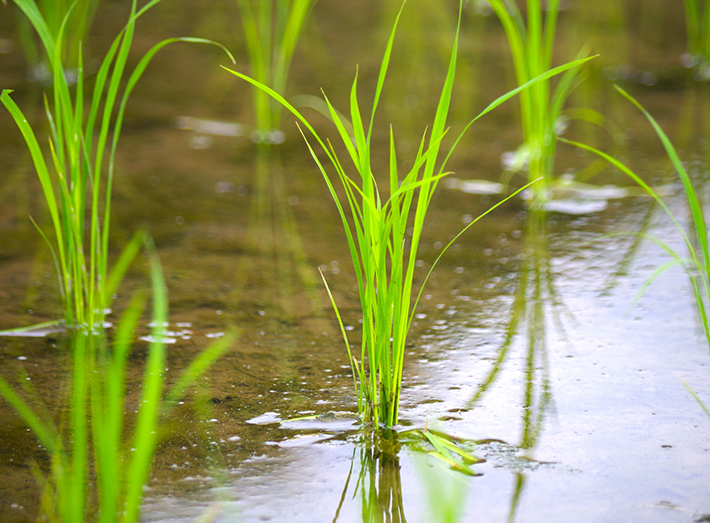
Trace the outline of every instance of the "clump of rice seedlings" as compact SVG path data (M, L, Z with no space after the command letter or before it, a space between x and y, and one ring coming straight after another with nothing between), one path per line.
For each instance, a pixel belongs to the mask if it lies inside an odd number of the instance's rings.
M542 206L549 197L548 193L554 174L556 139L564 124L562 117L563 107L572 90L580 81L580 67L575 67L566 72L553 90L549 81L540 81L519 94L524 144L516 151L514 160L506 168L512 172L527 168L529 180L542 177L543 182L535 185L533 189L536 202ZM514 0L489 0L489 4L503 25L510 47L518 84L522 85L551 69L560 0L551 0L543 7L541 0L527 0L527 22ZM590 114L592 110L587 110L578 117L596 119L598 115Z
M358 394L358 410L366 421L390 427L397 424L406 339L423 286L417 292L414 288L415 263L427 212L438 183L446 174L446 163L461 138L457 139L446 155L441 154L442 141L447 133L446 121L451 99L457 61L458 26L444 84L431 129L422 136L412 167L401 177L392 126L389 133L390 138L388 176L384 183L374 173L378 167L372 163L372 136L374 120L387 72L398 21L402 13L400 9L388 40L377 83L369 122L363 122L357 91L357 75L352 85L350 97L350 121L340 114L324 94L330 117L334 123L352 166L343 163L328 140L323 140L303 115L273 89L239 72L227 70L266 92L294 114L316 142L335 170L335 176L331 176L302 129L303 134L313 158L322 174L337 207L345 232L358 283L359 297L363 315L361 349L359 355L353 354L344 324L330 290L326 287L337 316L348 353ZM530 85L582 63L578 61L552 70L495 100L468 125ZM502 202L471 222L464 231L497 206ZM336 189L336 181L342 187L343 198ZM353 168L356 174L352 176L347 173ZM382 189L389 185L389 195Z
M2 90L0 100L13 117L29 149L50 215L53 229L52 234L37 227L51 249L58 275L66 326L87 330L101 329L112 297L108 272L112 182L115 170L115 154L128 98L153 56L169 43L180 41L215 44L210 41L193 38L171 38L158 43L145 54L128 78L124 78L137 18L161 0L153 0L138 11L136 0L132 0L129 21L111 45L96 75L92 93L87 93L81 53L78 58L75 87L71 88L64 61L72 9L68 9L57 32L52 31L35 0L14 0L37 32L49 60L52 80L51 94L45 98L46 117L50 128L48 152L40 144L26 117L11 96L11 90Z
M693 183L670 140L656 121L635 98L616 85L615 89L640 110L650 123L660 140L682 184L691 219L688 226L684 226L668 207L662 198L639 176L631 169L620 161L588 145L566 140L564 141L591 152L601 157L630 177L649 194L670 218L687 248L687 254L678 252L659 238L650 238L667 252L672 259L658 268L645 284L644 289L662 272L673 266L681 266L688 275L695 296L696 308L710 349L710 340L709 306L710 298L710 249L708 243L707 226L702 205Z
M310 14L317 0L250 0L236 0L241 14L252 77L261 83L269 86L279 94L284 95L290 66L297 43ZM256 127L253 138L256 143L278 143L283 140L283 135L280 131L281 106L260 89L254 88L253 93Z
M688 45L688 53L689 59L687 64L695 70L695 75L698 80L706 81L710 80L710 3L706 0L684 0L685 11L686 15L686 26Z
M92 332L81 331L70 334L69 391L66 419L56 420L27 381L21 380L21 387L14 388L4 378L0 378L0 394L19 414L49 454L51 462L49 472L35 471L42 489L41 516L51 521L76 522L91 520L103 522L134 522L138 520L143 493L157 445L161 422L193 383L209 369L213 363L229 349L235 338L235 333L229 333L199 354L175 382L168 392L164 394L166 354L163 329L167 321L167 292L161 267L154 249L149 243L151 275L153 294L152 329L138 403L134 406L127 403L126 379L128 360L136 328L146 302L146 294L138 294L127 308L118 325L111 345L104 337ZM125 413L133 410L137 413L134 421L128 424Z

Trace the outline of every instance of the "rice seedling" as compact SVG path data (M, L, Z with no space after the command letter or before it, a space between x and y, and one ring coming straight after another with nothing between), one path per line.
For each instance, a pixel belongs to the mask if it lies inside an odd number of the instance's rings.
M284 95L291 63L296 46L304 27L317 0L241 0L237 0L245 35L252 77L261 83L269 86L279 94ZM254 88L253 94L256 128L252 138L258 143L278 143L283 140L280 130L281 106L260 89Z
M682 185L691 220L688 227L684 227L655 190L651 187L635 172L620 161L590 146L576 142L565 140L564 141L600 156L632 179L650 195L669 217L682 239L687 249L687 254L680 253L659 238L648 236L671 256L670 261L662 265L649 277L642 291L661 273L671 267L681 266L688 275L694 295L697 311L710 349L710 327L708 309L710 297L710 251L707 234L707 226L701 201L690 177L670 140L656 121L635 98L616 85L615 89L641 111L653 128L661 142Z
M694 69L697 79L705 81L710 80L710 3L706 0L684 0L689 59L688 65Z
M153 294L152 328L139 400L135 406L128 405L126 383L129 354L137 326L146 302L146 294L136 295L119 322L112 345L102 335L89 331L72 332L69 337L69 391L66 419L55 420L37 393L21 380L21 390L0 377L0 394L19 414L51 457L51 465L47 474L36 470L43 492L41 515L51 521L72 522L92 520L103 522L133 522L138 520L144 486L147 482L161 427L161 417L165 417L190 386L210 368L212 364L231 347L236 333L230 333L202 351L174 383L168 392L164 394L166 355L163 330L168 318L167 292L160 263L152 245L148 243ZM136 410L135 422L128 424L125 412Z
M519 94L524 144L516 151L514 162L507 167L512 173L527 167L529 181L542 176L542 183L536 184L533 189L536 202L541 206L549 198L548 191L554 175L554 164L556 148L556 137L563 123L561 116L564 105L571 92L581 80L579 66L566 71L553 91L549 81L540 81ZM487 0L491 7L503 25L509 44L514 64L515 73L519 86L551 69L560 0L551 0L543 7L541 0L527 0L527 24L515 0ZM589 109L579 117L596 119ZM585 55L584 50L579 56Z
M446 174L446 164L465 131L478 119L508 99L537 82L581 64L581 60L551 70L498 98L471 121L445 155L441 154L442 141L447 133L446 122L451 99L456 67L462 1L460 7L458 23L446 76L430 131L422 136L412 167L401 179L392 126L389 133L389 197L379 189L384 186L373 173L378 168L372 161L372 136L375 117L388 68L398 21L404 7L403 3L388 39L377 82L369 123L363 122L357 91L358 75L353 82L350 97L350 121L340 114L324 94L328 111L357 174L350 177L330 142L321 138L306 118L276 91L248 76L229 69L225 69L269 94L293 114L312 136L335 170L336 176L331 177L302 128L302 134L334 200L343 225L357 279L359 296L363 316L361 350L358 358L353 354L346 330L332 294L323 278L337 318L350 360L357 392L358 410L366 421L390 427L397 424L406 339L427 275L417 293L414 289L416 259L427 212L438 183ZM459 235L501 204L503 200L471 222ZM334 177L338 181L345 195L342 200L336 188ZM429 270L430 275L441 255Z
M306 262L306 256L289 199L286 169L275 145L284 141L286 135L280 130L282 107L260 89L252 88L254 127L251 138L257 144L253 197L250 209L246 244L265 260L273 260L273 264L255 262L249 258L239 265L233 296L239 301L243 298L242 288L257 272L264 294L270 297L276 293L281 296L280 305L286 319L293 316L294 291L297 283L314 294L318 279ZM263 84L268 85L281 95L285 95L290 67L298 42L317 0L237 0L245 37L251 75ZM317 305L319 300L310 300Z
M166 45L180 41L218 45L211 41L194 38L174 38L163 40L151 48L138 63L128 78L124 79L137 19L161 0L152 0L139 10L136 0L132 1L128 23L113 42L99 68L91 95L86 95L83 62L79 54L75 88L70 88L63 57L71 18L71 7L64 17L57 33L53 32L35 0L13 0L30 22L39 36L50 63L52 76L52 94L45 98L46 115L50 130L48 161L36 135L22 111L11 96L11 90L3 90L0 99L18 127L28 147L51 218L53 234L44 232L35 224L51 250L58 275L66 326L88 330L102 328L106 309L110 304L112 296L108 270L112 184L115 171L115 156L128 98L153 56Z
M86 39L100 0L38 0L37 7L46 23L50 35L56 40L62 28L65 18L69 16L72 30L63 35L64 43L62 47L62 60L65 65L65 73L71 83L79 64L82 44ZM19 10L17 14L19 36L27 61L30 66L30 78L44 82L51 81L52 71L50 64L51 57L47 55L47 49L37 45L35 34L32 24Z

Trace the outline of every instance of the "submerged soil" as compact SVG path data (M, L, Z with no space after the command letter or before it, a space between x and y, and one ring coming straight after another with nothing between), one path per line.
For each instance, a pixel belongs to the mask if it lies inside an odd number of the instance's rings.
M683 383L710 402L710 354L697 320L688 277L677 267L665 271L638 297L646 281L669 257L658 245L635 234L642 231L683 250L682 242L664 214L636 192L613 199L588 190L560 196L554 209L541 214L516 197L459 238L431 276L416 317L407 353L400 430L429 427L447 433L484 462L473 466L479 477L462 476L395 435L390 451L369 446L364 430L345 414L357 410L347 356L317 270L323 270L356 346L360 338L356 285L344 235L327 189L288 115L282 119L286 140L264 159L251 140L250 90L217 66L228 63L218 49L178 44L159 54L134 92L121 142L112 229L116 251L141 227L155 237L169 287L171 332L168 371L171 378L216 337L236 325L241 338L177 412L157 455L143 513L144 521L449 521L446 511L458 507L461 521L706 521L709 517L710 423ZM571 122L566 136L613 151L651 183L664 186L672 210L685 218L682 191L650 126L611 86L618 81L651 111L678 146L702 192L708 175L709 92L680 62L686 47L681 4L673 0L608 2L568 2L560 17L558 63L570 59L589 41L597 54L568 106L593 108L611 119L627 138L623 144L586 122ZM59 318L61 313L51 258L27 216L46 221L39 190L18 131L4 110L0 120L0 329ZM355 66L359 63L361 100L366 102L398 1L319 1L294 60L288 96L319 95L320 87L344 111ZM393 124L402 158L412 153L430 118L443 76L456 12L428 0L410 0L405 7L380 116L381 165L387 167L387 123ZM444 245L466 224L501 197L480 192L473 180L500 181L502 155L520 145L518 111L513 101L483 118L464 139L449 165L455 173L437 189L419 257L422 278ZM457 86L450 121L454 133L489 102L515 85L507 45L497 19L471 7L465 18ZM238 58L237 70L248 70L239 20L234 2L172 0L156 7L138 26L137 53L166 36L203 36L225 43ZM48 465L44 451L5 402L0 407L0 520L33 521L39 495L32 469ZM67 385L61 334L38 338L0 337L0 373L13 381L22 369L54 411ZM40 87L25 81L26 70L11 16L1 16L0 80L21 106L41 108ZM630 187L631 180L561 144L555 171L598 186ZM92 41L97 52L119 27L124 3L109 0L100 7ZM135 289L148 286L143 266L131 271L117 298L117 314ZM140 342L132 355L131 398L137 393L146 346ZM319 128L334 136L326 120L313 116ZM314 413L316 420L288 421Z

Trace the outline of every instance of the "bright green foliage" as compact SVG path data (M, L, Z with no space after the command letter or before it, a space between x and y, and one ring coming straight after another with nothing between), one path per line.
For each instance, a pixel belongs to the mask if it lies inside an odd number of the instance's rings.
M539 201L547 198L547 189L553 177L557 132L555 128L559 122L563 106L571 91L579 80L579 67L567 70L552 93L549 81L540 81L526 90L520 93L520 104L524 144L518 152L517 164L528 164L529 181L542 176L543 183L534 185L535 196ZM551 0L545 3L544 10L542 0L527 0L527 24L514 0L490 0L490 5L502 23L508 40L514 62L515 72L518 84L522 85L551 69L560 0Z
M70 392L67 418L58 423L51 416L36 393L25 385L22 394L0 377L0 393L21 416L51 457L51 467L48 476L40 476L44 492L41 510L47 520L69 523L93 520L101 522L133 522L138 520L143 492L157 444L161 416L165 416L195 380L204 374L217 359L229 349L235 338L234 332L225 336L199 354L164 397L164 374L166 354L163 332L167 323L167 292L160 264L151 244L147 244L151 253L151 276L153 292L152 331L140 397L136 407L128 406L125 386L128 360L135 331L146 301L145 295L138 295L128 307L117 327L113 343L109 345L103 336L92 332L78 331L70 336ZM126 431L125 412L136 410L137 416L131 432ZM143 236L137 236L132 242L139 245ZM95 471L95 480L89 481L90 470Z
M688 43L688 50L690 54L693 66L696 70L699 79L704 80L710 80L710 2L707 0L684 0L686 16L686 27Z
M2 92L0 99L17 124L30 151L34 166L40 181L53 226L53 237L40 231L52 250L58 275L67 326L88 330L101 329L105 312L110 303L116 281L108 279L108 256L111 213L111 194L116 150L128 97L150 61L159 50L171 42L182 41L209 43L213 42L192 38L175 38L162 41L146 53L123 85L124 74L133 37L136 19L161 0L153 0L137 11L137 0L132 1L129 22L114 41L99 68L91 95L87 97L82 59L79 55L75 88L71 90L64 64L65 35L69 30L70 12L65 16L59 29L55 33L44 18L35 0L14 0L36 30L48 56L52 75L52 93L45 101L46 113L50 127L49 162L33 130L8 89Z
M311 11L317 0L236 0L241 14L248 51L252 77L261 83L269 86L279 94L284 95L290 66L297 43ZM273 139L271 132L280 129L281 105L275 102L265 92L255 88L253 92L257 134L261 142L268 143Z
M335 202L342 221L356 274L363 317L362 345L359 356L353 355L344 325L329 289L329 294L339 320L352 367L358 393L358 409L365 419L374 423L389 426L397 424L406 339L423 286L416 295L413 287L415 263L427 211L438 182L445 174L446 163L461 137L456 140L442 163L440 151L442 141L447 131L446 121L452 94L457 59L458 27L444 85L430 132L422 136L412 167L403 177L398 173L399 163L395 148L394 131L390 128L390 157L388 178L383 185L373 171L371 141L375 116L387 72L400 10L387 44L376 87L371 114L367 127L363 121L357 96L357 75L352 85L350 100L350 122L339 113L324 94L327 107L352 164L349 168L342 162L329 142L322 140L304 116L273 89L239 72L227 70L267 93L293 113L312 135L335 169L336 178L329 174L307 138L308 147L321 172ZM468 125L464 131L477 119L530 85L582 63L578 61L548 72L494 101ZM335 181L340 182L344 196L342 200L336 190ZM353 167L358 175L351 176L346 172ZM382 190L388 184L389 198ZM473 225L482 215L468 225Z
M671 256L671 261L661 266L650 278L648 284L663 271L673 266L680 265L688 274L693 290L700 319L710 348L710 328L708 311L710 295L710 252L707 233L707 226L702 205L691 180L672 143L653 117L627 92L617 86L617 90L640 110L651 124L660 140L682 184L691 216L691 224L685 228L656 192L634 172L620 161L598 150L586 145L565 140L567 142L594 153L606 160L630 177L648 193L668 215L681 236L688 250L687 256L678 252L658 238L651 238Z
M62 56L63 63L69 68L76 68L81 58L82 52L81 46L89 31L100 0L37 0L37 6L52 38L56 41L63 29L64 21L68 16L71 29L63 35ZM19 36L29 64L46 70L38 71L34 74L40 74L40 78L45 75L51 78L51 68L49 64L52 57L46 56L46 48L43 52L37 47L32 26L24 16L20 15L18 19Z

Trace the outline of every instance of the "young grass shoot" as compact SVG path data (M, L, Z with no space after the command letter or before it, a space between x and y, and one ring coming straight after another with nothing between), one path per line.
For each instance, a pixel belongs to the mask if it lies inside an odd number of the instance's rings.
M578 67L567 70L553 91L548 80L537 82L519 94L523 135L523 144L516 153L513 165L508 168L512 173L527 167L529 181L541 177L544 181L533 186L534 198L542 207L547 199L550 185L553 180L557 130L565 102L580 79ZM551 69L560 0L549 0L543 8L541 0L527 0L527 23L514 0L490 0L489 4L503 25L511 51L518 85L522 85Z
M357 355L353 353L344 324L330 290L326 287L339 322L349 356L357 391L358 410L366 421L390 427L398 423L399 406L406 339L423 286L416 292L414 288L416 259L427 212L438 183L446 174L445 166L461 137L454 142L445 157L441 154L442 142L447 133L446 122L452 95L456 66L459 33L458 26L444 84L430 130L422 135L412 167L402 177L392 127L389 131L389 163L385 183L374 174L381 166L373 164L372 136L375 117L388 68L397 26L402 13L404 3L397 16L387 43L377 82L369 121L364 121L358 99L358 76L353 82L350 94L350 121L335 109L328 97L323 94L328 111L352 165L343 162L329 141L322 139L304 116L272 88L239 72L227 70L267 93L297 117L310 152L322 174L337 207L345 232L356 275L363 318L361 350ZM582 63L577 61L548 72L497 99L467 125L465 131L474 121L530 85ZM329 175L307 135L307 130L332 165L336 175ZM335 185L339 185L345 195L341 199ZM468 225L465 230L486 214L489 210ZM347 174L353 167L356 175ZM388 186L388 194L382 189Z
M124 78L137 19L161 0L153 0L138 11L136 0L132 0L129 21L111 45L96 75L92 93L88 96L82 58L79 54L74 89L70 85L64 60L72 12L69 8L57 32L52 30L35 0L14 0L37 32L47 55L51 69L52 85L51 94L45 100L46 116L50 126L49 161L26 117L11 96L11 90L2 90L0 101L11 114L27 145L40 182L53 227L53 234L44 232L35 224L51 249L59 279L59 285L64 307L64 321L68 327L88 330L101 329L112 298L108 270L112 183L115 171L115 156L128 98L153 56L169 43L181 41L219 45L207 40L192 38L172 38L159 42L145 54L128 78Z
M269 86L279 94L284 95L290 66L300 35L317 0L237 0L245 35L252 77L261 83ZM255 88L253 92L256 127L254 138L257 143L271 143L278 142L280 135L281 106L260 89Z

